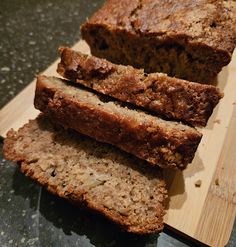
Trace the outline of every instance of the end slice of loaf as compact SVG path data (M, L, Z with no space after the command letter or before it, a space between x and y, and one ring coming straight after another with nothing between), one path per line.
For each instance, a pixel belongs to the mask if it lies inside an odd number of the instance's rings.
M198 82L212 82L223 67L229 63L236 45L236 1L234 0L167 0L109 0L88 20L81 27L81 33L82 37L89 45L92 54L101 57L118 64L132 65L138 68L144 68L146 72L164 72L171 76Z
M51 192L74 203L90 209L100 213L121 226L125 229L130 232L141 234L161 231L163 227L163 218L164 212L163 203L166 196L165 182L162 179L162 174L160 169L146 166L144 162L113 147L105 144L101 144L89 138L75 132L71 133L59 127L55 128L48 119L41 115L36 120L32 120L17 131L10 130L7 134L3 147L5 158L19 163L21 171L44 186Z
M57 71L62 76L72 81L93 89L99 92L113 97L125 102L129 102L147 109L166 118L180 120L195 126L205 126L215 107L223 96L219 89L214 86L201 84L170 77L164 74L158 73L146 74L142 69L136 69L131 66L116 65L106 60L92 56L88 56L68 48L60 48L61 58Z
M196 129L176 122L166 121L138 110L129 108L103 95L97 94L79 85L72 84L72 86L66 81L54 77L38 76L35 97L35 107L46 114L54 121L60 124L65 128L71 128L89 136L99 141L112 144L142 159L146 160L153 165L158 165L164 168L169 167L176 167L183 170L187 164L191 162L202 136Z

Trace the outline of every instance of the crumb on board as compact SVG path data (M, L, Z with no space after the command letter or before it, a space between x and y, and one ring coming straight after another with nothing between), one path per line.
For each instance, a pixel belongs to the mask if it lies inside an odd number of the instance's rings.
M233 102L232 105L236 105L236 102Z
M219 178L216 178L215 181L215 185L219 186Z
M202 182L200 179L195 182L195 187L200 187Z
M220 122L220 119L217 119L212 122L219 124L220 124L221 120Z

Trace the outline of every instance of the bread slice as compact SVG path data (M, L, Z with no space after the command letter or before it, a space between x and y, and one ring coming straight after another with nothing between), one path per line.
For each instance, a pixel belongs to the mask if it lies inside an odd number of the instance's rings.
M122 101L127 102L146 108L154 113L162 115L166 118L180 120L195 126L205 126L215 107L223 95L215 86L196 83L169 77L167 75L159 73L145 74L142 69L136 69L130 66L126 66L113 64L106 60L91 56L84 55L69 48L60 48L61 58L57 71L62 76L72 81L93 89L104 94L109 95Z
M202 136L196 129L176 122L166 121L148 114L142 111L130 108L106 97L87 90L79 85L72 84L72 86L66 81L54 77L38 76L37 81L35 100L35 107L66 128L71 128L89 136L99 141L112 144L140 158L148 161L153 165L158 165L164 168L169 167L175 167L184 169L188 163L192 161L196 150Z
M164 210L163 203L166 196L165 184L162 178L162 173L160 169L146 166L145 162L106 144L101 144L93 140L78 133L67 131L58 127L54 127L48 119L41 115L36 120L32 120L17 131L10 130L5 140L3 149L5 158L19 163L21 171L44 186L51 192L74 203L102 214L122 227L127 231L140 234L155 232L162 230Z

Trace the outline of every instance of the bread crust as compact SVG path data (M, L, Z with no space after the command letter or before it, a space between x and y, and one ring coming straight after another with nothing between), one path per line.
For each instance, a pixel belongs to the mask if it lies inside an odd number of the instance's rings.
M126 0L108 0L101 9L96 12L81 28L82 36L90 46L92 54L97 56L106 58L116 63L130 64L136 67L144 68L148 72L160 71L181 78L199 82L212 82L221 69L230 62L236 43L236 2L233 0L221 0L217 1L203 0L198 1L188 0L173 1L151 0L139 0L131 1L128 5Z
M179 120L190 124L194 126L205 126L215 107L223 95L217 87L210 85L206 85L169 77L167 75L159 73L145 74L143 70L134 68L130 66L116 65L106 60L91 56L84 55L69 48L63 47L59 49L61 56L61 60L56 71L65 78L93 89L100 93L111 96L124 102L129 102L135 105L143 107L157 114L169 119Z
M32 154L24 150L20 150L20 145L18 142L22 143L27 139L33 139L36 137L33 133L35 130L39 132L41 131L40 136L46 135L45 136L53 134L56 139L57 135L66 139L70 139L64 131L55 129L45 116L41 115L35 120L31 120L17 131L11 130L7 133L7 137L4 141L3 152L6 159L17 162L20 167L20 170L27 176L38 182L42 186L46 187L48 191L73 203L85 209L88 209L100 214L111 220L127 231L138 234L144 234L158 232L163 229L164 203L166 196L165 182L162 178L162 172L159 168L153 171L158 179L158 203L155 217L146 222L146 225L135 225L127 216L119 214L107 208L93 200L89 196L86 190L76 187L70 185L74 181L69 181L69 185L66 188L62 187L63 182L54 179L45 172L40 166L42 162L39 157L35 158ZM134 161L129 160L131 165L135 165ZM70 140L70 144L74 145L75 141ZM108 151L115 152L114 149L108 149ZM29 136L29 131L32 131L32 136ZM30 145L33 146L37 144L31 142ZM52 134L44 133L45 130ZM118 156L122 155L117 150ZM47 143L46 148L50 148ZM151 170L146 173L151 174ZM81 141L78 137L77 142ZM103 166L102 162L100 166Z
M92 92L89 92L82 88L70 86L64 81L59 79L42 76L38 76L34 103L36 108L43 112L50 118L67 128L72 128L99 141L112 144L142 159L146 160L151 164L166 168L170 167L175 168L184 169L192 160L202 136L196 129L178 123L165 121L141 112L136 113L136 110L130 110L126 108L125 113L119 111L124 108L114 105L113 111L110 111L110 104L99 101L99 96ZM83 100L78 97L69 94L65 92L66 90L76 92L82 92L82 95L91 95L92 98L98 100L96 104L93 104L87 100ZM58 80L64 86L63 90L54 85L53 80Z

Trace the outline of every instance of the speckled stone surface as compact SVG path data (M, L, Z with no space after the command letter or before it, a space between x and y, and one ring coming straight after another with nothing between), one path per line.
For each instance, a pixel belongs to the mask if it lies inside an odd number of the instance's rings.
M0 55L1 59L0 64L0 108L11 99L33 79L35 75L49 66L58 56L57 49L60 45L72 45L80 39L80 24L86 20L104 1L98 0L94 1L88 0L32 0L22 1L12 0L0 0Z
M129 246L134 247L145 246L150 247L199 246L199 245L183 238L167 229L159 235L141 236L136 236L122 232L109 222L103 218L81 210L65 201L50 194L28 178L21 174L15 163L4 160L2 156L2 140L0 140L0 247L17 246L59 247L76 246L82 247L95 246ZM102 4L103 0L56 0L29 0L25 1L9 0L0 0L0 7L0 109L32 80L36 74L45 69L58 57L57 48L61 45L72 45L80 39L79 26ZM235 227L229 243L230 247L236 246L236 229Z

